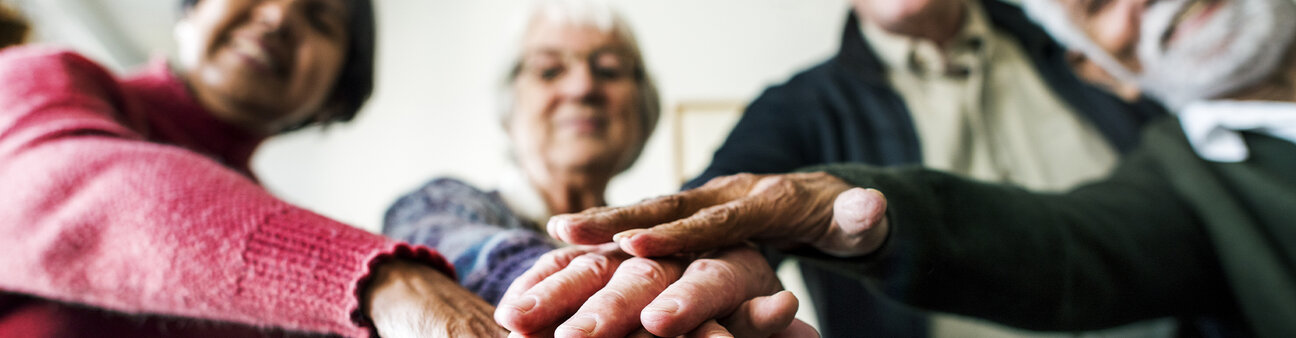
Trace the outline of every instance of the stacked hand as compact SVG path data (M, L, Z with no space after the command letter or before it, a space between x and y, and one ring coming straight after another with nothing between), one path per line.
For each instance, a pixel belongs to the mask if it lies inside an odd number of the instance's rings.
M783 289L759 253L748 247L736 247L701 256L691 261L682 257L653 259L631 257L610 244L593 247L571 247L550 252L514 283L506 293L495 315L497 321L514 332L515 336L600 337L647 336L714 336L762 337L781 332L797 336L814 335L813 329L800 322L790 327L797 307L797 299ZM692 294L700 291L713 292L710 299L696 297Z
M716 178L699 188L623 207L593 209L577 214L561 215L551 218L547 228L552 237L574 244L597 244L615 240L625 252L642 257L664 256L684 252L700 252L752 241L783 247L810 245L822 251L842 256L864 255L878 248L887 236L886 200L878 190L854 188L836 177L820 172L777 175L759 175L743 174Z
M520 336L622 336L629 334L720 336L817 336L805 323L793 320L797 300L782 289L769 266L746 242L753 241L783 247L809 245L825 252L842 256L863 255L878 249L887 236L886 201L878 191L853 188L838 178L822 173L756 176L747 174L718 178L702 187L624 207L594 209L581 213L554 217L547 226L552 236L569 243L599 246L567 248L550 253L511 286L495 315L497 321Z
M492 307L476 295L460 286L451 278L428 266L402 261L391 261L379 265L375 270L373 279L362 296L365 310L381 337L503 337L508 333L491 320Z

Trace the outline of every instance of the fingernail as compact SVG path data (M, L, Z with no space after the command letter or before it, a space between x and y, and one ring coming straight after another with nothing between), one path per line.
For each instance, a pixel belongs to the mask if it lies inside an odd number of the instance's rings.
M659 300L652 302L649 306L645 308L645 311L660 312L668 314L672 314L678 311L680 307L680 303L675 299L665 299L663 300Z
M633 230L629 230L618 233L613 236L613 242L620 244L622 240L626 240L638 233L638 231Z
M562 236L562 230L568 226L569 222L568 218L571 216L555 216L550 218L546 226L546 229L550 236L556 239L565 241L569 239Z
M561 331L567 331L568 334L579 332L581 336L587 336L593 334L597 324L597 320L591 315L586 315L573 318L564 323L556 330L555 334L564 333Z
M554 229L561 226L565 226L566 222L566 216L552 216L546 224L546 228L550 229Z
M533 296L525 296L513 301L509 302L509 306L515 309L519 312L524 313L528 312L534 308L537 305L538 301L537 297Z

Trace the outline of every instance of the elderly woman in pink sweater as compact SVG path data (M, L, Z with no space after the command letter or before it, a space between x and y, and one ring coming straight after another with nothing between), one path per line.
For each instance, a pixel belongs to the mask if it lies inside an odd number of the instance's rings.
M236 336L278 334L401 335L486 336L504 332L491 320L491 307L455 283L452 268L433 250L385 239L283 202L259 187L247 164L251 153L265 137L304 126L350 120L372 92L374 33L373 13L369 0L185 0L183 17L176 29L180 51L175 65L158 60L135 75L119 78L77 53L39 47L10 48L0 55L0 248L0 336Z

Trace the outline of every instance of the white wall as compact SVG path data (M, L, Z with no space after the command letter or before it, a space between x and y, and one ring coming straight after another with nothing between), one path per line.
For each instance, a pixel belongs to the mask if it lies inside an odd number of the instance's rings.
M375 0L379 18L379 70L376 94L356 121L325 130L309 129L269 140L254 157L253 167L268 188L285 199L337 219L376 232L388 203L434 176L457 176L489 189L509 165L504 152L504 136L497 126L494 93L507 61L505 55L516 42L525 0ZM673 170L671 108L682 100L751 100L766 86L781 82L794 72L824 60L835 52L848 5L846 0L673 0L639 1L613 0L637 31L649 68L662 90L664 117L638 164L610 184L609 202L623 204L676 190L679 184ZM173 50L170 26L178 12L178 0L0 0L16 4L31 16L38 41L77 48L114 69L125 70L142 64L151 54Z
M254 156L253 167L266 187L286 200L373 232L378 230L385 207L399 196L434 176L457 176L489 189L508 167L504 136L497 125L494 94L523 17L524 0L376 0L379 20L378 84L373 99L356 120L324 130L310 129L270 139ZM768 85L779 83L795 72L824 60L836 52L848 5L846 0L672 0L640 1L614 0L637 32L649 69L661 88L664 112L656 132L636 166L613 181L608 195L611 204L623 204L674 191L678 188L672 145L672 109L680 101L750 101ZM152 54L174 50L170 26L177 14L179 0L0 0L18 4L33 20L36 40L75 48L119 71L141 65ZM794 270L779 270L785 284L803 300L798 317L814 324L810 303ZM691 155L710 153L716 137L697 137L698 127L689 128ZM711 132L728 134L724 127Z
M495 119L494 91L507 60L502 55L516 40L513 30L523 3L518 1L432 1L386 0L377 2L380 23L379 82L373 101L354 122L324 131L309 130L272 139L256 154L253 167L268 187L282 197L326 215L372 230L380 226L382 212L396 197L435 176L452 175L489 188L507 167L503 136ZM667 110L680 100L711 99L751 100L766 86L780 82L796 71L825 59L836 51L847 5L844 0L771 0L767 1L713 0L701 1L673 0L665 1L616 1L637 32L649 67L658 82ZM615 205L675 191L679 185L673 177L670 141L672 117L666 114L638 165L612 182L608 198Z

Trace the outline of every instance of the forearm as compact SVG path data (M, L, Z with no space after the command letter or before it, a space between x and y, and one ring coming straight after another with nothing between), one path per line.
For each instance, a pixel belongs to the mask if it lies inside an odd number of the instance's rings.
M0 185L8 190L0 196L0 270L0 288L119 311L175 315L303 330L362 335L363 331L352 319L358 303L356 292L359 281L367 275L370 263L384 255L420 256L448 272L448 267L430 252L416 253L410 248L281 202L250 181L198 155L173 147L106 137L76 137L31 144L0 158Z
M1219 279L1210 277L1215 266L1209 256L1210 246L1193 215L1173 196L1156 185L1154 178L1135 176L1085 187L1065 195L1035 194L1016 188L970 181L946 174L916 169L885 170L853 166L830 166L821 168L858 186L875 188L887 195L891 232L881 251L865 258L843 260L819 258L838 268L875 278L884 292L907 303L924 308L981 317L1021 327L1046 330L1066 330L1105 327L1139 319L1211 307L1218 297L1182 298L1183 294L1217 294Z

